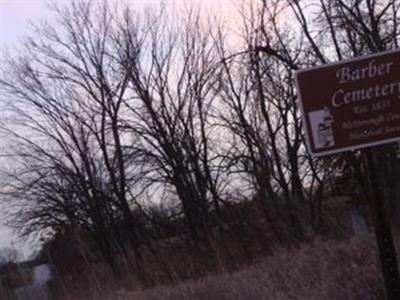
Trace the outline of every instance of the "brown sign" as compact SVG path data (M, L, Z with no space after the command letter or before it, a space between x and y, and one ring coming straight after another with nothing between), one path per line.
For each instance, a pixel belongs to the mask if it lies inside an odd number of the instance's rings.
M296 76L300 102L306 134L308 147L311 153L317 156L327 155L348 150L377 145L400 140L400 51L396 50L363 57L299 71Z

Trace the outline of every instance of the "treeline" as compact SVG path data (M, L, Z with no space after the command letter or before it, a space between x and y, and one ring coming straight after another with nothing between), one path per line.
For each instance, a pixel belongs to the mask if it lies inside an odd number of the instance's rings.
M368 188L363 157L356 151L322 159L312 158L306 149L293 74L299 69L399 47L400 38L399 1L339 0L281 1L244 1L238 8L241 25L234 29L207 17L195 6L173 16L168 6L158 11L135 12L131 7L101 2L75 1L68 5L53 7L54 21L40 23L19 50L3 57L0 80L2 103L3 174L2 199L9 207L9 221L24 235L38 234L46 240L68 228L78 228L94 240L105 261L113 267L116 256L122 256L136 268L142 268L142 246L158 238L156 232L169 232L168 237L186 237L190 244L213 253L218 232L225 231L232 219L226 212L235 204L248 200L256 204L269 232L277 242L304 239L311 234L318 234L326 221L325 199L332 196L351 196L358 201L364 198ZM381 156L382 165L387 164L393 180L399 173L398 143L386 147ZM396 180L391 184L386 182L387 192L395 200Z

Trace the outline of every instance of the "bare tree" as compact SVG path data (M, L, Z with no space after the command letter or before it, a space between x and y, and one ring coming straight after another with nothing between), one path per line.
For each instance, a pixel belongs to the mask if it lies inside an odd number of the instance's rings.
M351 3L340 1L265 1L245 3L242 9L244 46L242 50L234 52L226 51L222 37L218 41L223 68L221 79L225 109L229 114L223 113L224 126L231 130L233 145L237 151L231 157L233 167L247 174L254 180L257 197L263 204L265 215L270 220L279 204L279 194L286 203L285 209L296 235L304 235L304 213L310 220L313 230L318 230L322 221L322 199L326 190L328 178L339 176L347 166L352 165L362 185L362 173L365 168L361 166L358 154L346 154L336 158L314 159L307 153L297 101L297 93L294 84L294 72L300 68L308 67L377 51L396 48L399 40L398 27L398 17L399 5L394 1L355 1ZM308 211L304 211L304 207L309 207Z
M2 186L2 197L14 206L9 215L22 234L42 233L47 235L72 227L87 231L96 242L105 260L113 267L119 254L144 272L144 244L154 254L150 239L155 239L155 227L175 222L175 235L190 236L190 241L215 251L215 226L223 223L230 204L242 199L253 199L278 242L305 238L311 229L317 233L324 220L324 197L337 192L340 178L356 177L358 186L363 190L365 167L359 152L321 159L312 158L306 148L293 75L298 69L397 47L399 43L398 17L399 1L349 1L333 0L286 1L263 0L244 4L242 12L243 22L240 49L233 47L223 29L206 22L195 8L189 9L185 18L177 20L169 17L166 10L140 15L127 8L83 1L55 7L56 23L37 26L35 35L27 40L20 54L7 57L0 77L5 113L12 122L1 122L1 133L11 145L1 153L13 161L3 173L7 179ZM153 203L171 210L160 217L150 208ZM395 154L396 146L388 146L390 157L387 161L398 164Z
M136 118L126 125L141 142L134 148L136 159L144 163L145 173L151 183L162 183L173 188L182 205L191 237L195 241L203 240L209 245L211 233L208 215L211 205L218 211L220 199L218 166L215 165L216 158L212 149L211 130L209 121L213 100L214 73L217 66L214 46L211 39L211 28L202 29L198 13L191 11L183 24L179 24L181 33L167 23L171 21L163 15L149 15L149 34L143 41L130 25L131 20L126 18L127 26L120 52L121 65L127 66L134 100L125 102ZM136 57L142 43L149 47L149 53L142 60Z
M112 263L114 248L120 249L128 257L123 240L127 235L139 260L138 245L138 230L131 209L132 202L126 197L133 179L127 179L123 138L120 121L122 100L127 97L127 73L118 64L112 49L115 39L113 30L116 26L111 13L111 8L105 4L100 6L98 12L92 11L91 4L84 2L75 2L69 7L54 7L59 27L55 28L46 23L37 28L38 36L27 40L24 54L20 57L8 59L9 70L1 80L4 91L13 97L13 102L10 106L15 118L20 120L17 126L6 127L2 129L13 137L18 149L9 157L23 158L15 176L9 176L17 181L11 188L15 188L14 198L23 196L27 201L35 201L45 206L30 205L23 217L22 221L30 220L40 227L57 229L56 224L75 223L85 227L93 233L108 261ZM123 238L121 228L123 223L127 227ZM28 233L37 227L29 227Z

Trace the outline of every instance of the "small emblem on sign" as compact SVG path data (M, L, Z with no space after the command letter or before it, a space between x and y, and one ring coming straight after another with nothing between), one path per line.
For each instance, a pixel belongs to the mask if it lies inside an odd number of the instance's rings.
M334 120L328 108L324 106L324 109L310 112L309 115L313 137L314 145L316 149L319 149L331 147L335 145L334 136L333 131L332 124Z

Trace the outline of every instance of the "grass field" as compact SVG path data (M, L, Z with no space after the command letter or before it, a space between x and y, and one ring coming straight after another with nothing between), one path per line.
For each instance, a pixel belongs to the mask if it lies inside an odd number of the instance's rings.
M84 296L74 292L71 288L66 286L61 298L65 300L70 299L120 299L155 300L159 299L172 300L192 299L197 300L250 300L271 299L276 300L299 299L348 299L379 300L384 298L383 282L380 271L374 237L371 233L367 239L362 240L353 238L338 241L332 240L315 239L296 248L288 249L275 249L272 254L255 260L251 264L241 267L234 271L221 270L220 272L193 279L185 280L173 285L158 285L149 289L138 288L134 280L125 282L123 286L117 283L93 285L86 290ZM399 233L396 233L396 245L399 254L400 244Z

